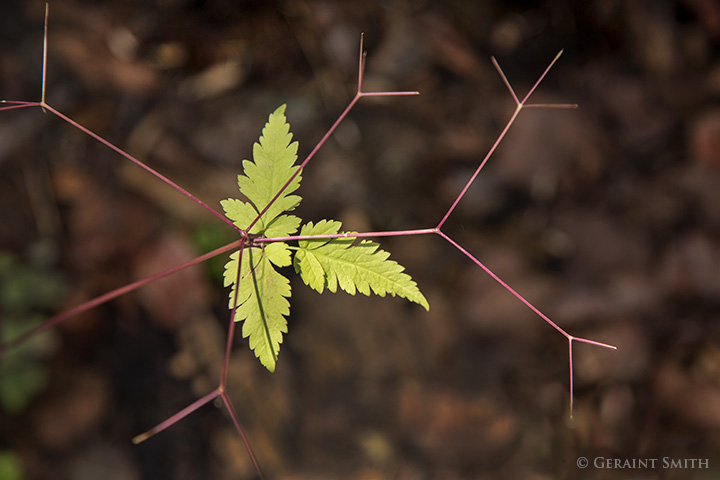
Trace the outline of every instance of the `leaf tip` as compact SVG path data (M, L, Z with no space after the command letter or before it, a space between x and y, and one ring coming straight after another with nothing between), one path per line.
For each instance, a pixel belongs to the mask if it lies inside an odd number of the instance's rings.
M285 115L287 104L282 104L271 114L273 115Z
M409 299L411 301L421 306L427 311L429 312L430 308L429 303L425 296L418 289L417 291L417 295L415 298Z

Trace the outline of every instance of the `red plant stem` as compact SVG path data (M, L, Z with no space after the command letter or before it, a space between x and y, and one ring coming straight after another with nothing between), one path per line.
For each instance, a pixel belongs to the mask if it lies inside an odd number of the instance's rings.
M384 91L382 92L363 92L359 95L362 97L370 97L391 96L414 96L419 95L419 91Z
M503 287L540 317L564 336L571 341L576 341L602 347L616 350L617 347L607 344L583 338L573 336L569 334L550 319L515 290L511 287L474 256L443 232L438 230L437 233L469 258L487 273Z
M499 74L502 80L512 97L516 105L521 105L522 103L518 98L515 92L506 76L494 56L490 58L496 70Z
M221 389L220 396L232 420L232 421L240 435L244 445L258 476L261 480L265 480L265 478L248 440L244 432L244 429L235 410L228 393L223 389Z
M559 58L563 51L561 50L550 63L536 81L523 99L519 100L509 81L494 57L491 59L503 82L510 93L516 105L516 109L504 128L476 170L446 213L437 225L438 230L442 227L472 184L489 159L493 154L523 108L530 107L573 108L577 108L577 105L571 104L542 104L526 105L527 100L537 88L549 71Z
M399 96L418 95L420 92L412 91L382 92L362 92L362 83L364 75L365 60L365 54L362 49L363 38L361 34L361 50L358 79L358 88L356 94L332 125L302 162L299 167L290 177L277 193L260 212L253 222L245 230L250 231L253 227L267 211L270 207L282 194L292 182L302 171L308 163L325 143L359 100L363 97L376 96Z
M294 179L300 174L303 169L327 140L337 127L347 115L361 97L358 93L352 100L316 145L299 166L299 168L292 174L288 180L268 203L260 212L255 219L246 229L246 231L250 231L253 227L267 211L270 207L282 194Z
M360 39L359 54L358 78L357 83L357 91L358 93L362 91L362 87L364 76L365 65L366 59L366 53L364 50L364 33L361 33Z
M497 148L502 140L505 136L514 122L522 108L522 104L518 104L512 116L484 158L453 203L438 224L436 228L439 229L443 226L449 217L466 193L478 175Z
M616 349L616 347L600 342L573 336L569 334L550 319L515 290L511 287L474 256L437 227L423 229L392 231L367 232L355 233L350 232L335 234L300 235L281 237L272 237L266 238L262 237L254 239L252 243L263 243L283 241L347 238L382 237L397 236L404 236L428 234L434 233L439 235L464 254L480 267L502 286L555 329L567 338L581 342L612 349Z
M9 342L3 346L3 350L8 350L17 346L31 337L53 327L69 318L96 307L113 299L137 289L149 283L172 274L189 267L203 262L208 259L238 247L244 241L241 239L202 255L184 263L142 279L123 286L92 299L63 312L51 318L41 325L22 334Z
M568 344L569 366L569 378L570 400L570 404L569 408L570 410L570 418L573 419L574 394L574 384L573 355L572 346L573 338L568 336Z
M226 390L229 365L236 324L235 320L235 312L237 308L238 288L236 288L233 300L233 305L227 334L225 351L219 386L213 391L146 432L133 438L133 443L137 444L144 441L179 421L205 404L220 396L227 410L251 460L260 479L265 478L257 461L243 427ZM229 245L209 253L218 254L236 246L239 248L236 286L240 280L243 250L248 237L244 235L238 242L234 242Z
M612 345L587 339L573 336L570 336L573 341L575 341L592 345L610 349L617 350L617 347Z
M552 67L557 61L563 53L563 50L560 50L558 53L546 68L537 80L523 99L518 103L524 105L532 94L537 88L548 73Z
M2 100L1 99L0 104L17 105L35 106L39 106L42 104L39 102L22 101L10 100ZM0 110L2 110L1 107Z
M245 245L247 240L247 236L244 236L240 242L240 247L238 255L238 265L235 283L235 293L233 297L233 306L231 312L230 320L227 334L225 351L221 373L220 386L223 390L226 386L229 367L229 362L234 339L234 334L236 325L235 316L238 304L238 296L239 290L238 286L240 281L241 275L242 258Z
M573 341L576 341L610 349L617 350L617 347L607 344L595 341L569 335L567 336L568 342L569 368L570 384L570 418L573 419L574 395L573 350Z
M135 445L143 442L149 438L162 431L184 418L206 404L212 401L217 397L222 395L221 389L219 387L191 404L157 425L149 430L134 437L132 441Z
M572 337L551 320L515 290L511 287L474 256L443 232L439 231L437 233L469 258L477 265L481 268L503 287L549 324L568 339Z
M23 108L40 106L41 104L37 102L31 102L9 101L2 101L1 104L5 104L8 106L0 107L0 111L5 111L19 109Z
M211 207L167 177L147 165L92 131L63 114L46 103L41 103L42 107L104 145L124 157L189 198L209 212L239 232L242 230L234 225L232 221Z
M234 341L234 337L237 323L235 320L235 311L238 305L236 305L232 312L227 332L226 345L222 368L220 382L220 386L224 389L227 385L227 381L229 370L229 363Z
M409 230L393 231L363 232L357 233L349 232L334 234L300 235L281 237L261 237L255 238L252 242L253 244L274 242L283 241L308 240L319 239L352 238L379 237L399 236L422 235L422 234L437 233L437 228L428 228L424 229Z
M48 44L47 42L48 38L47 31L48 21L49 7L49 3L46 1L45 9L44 26L43 46L42 61L42 69L41 92L41 101L40 103L44 110L46 103L46 89L47 67L47 56Z
M554 108L573 109L577 109L579 105L575 104L525 104L522 108Z
M570 370L570 413L571 419L573 414L573 400L574 394L573 371L573 361L572 342L577 341L610 349L617 350L617 347L604 343L582 338L575 337L569 334L550 319L532 304L511 287L475 257L444 233L438 230L437 233L469 258L480 267L504 288L508 291L551 326L563 335L568 341L569 368Z

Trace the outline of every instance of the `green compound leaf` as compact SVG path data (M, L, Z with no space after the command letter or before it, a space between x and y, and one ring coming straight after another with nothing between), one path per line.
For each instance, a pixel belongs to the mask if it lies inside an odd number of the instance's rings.
M247 248L243 251L240 282L237 287L239 252L234 253L225 267L224 278L225 287L233 285L228 299L231 311L237 303L234 321L243 322L242 336L249 339L249 345L263 365L274 372L283 333L287 333L287 323L285 318L289 313L290 284L286 278L275 270L274 266L285 267L291 265L291 253L286 243L276 241L261 248ZM282 105L270 115L258 143L254 144L253 153L254 162L243 160L244 174L238 175L238 184L240 191L250 202L227 198L221 202L227 216L241 229L246 229L270 203L299 167L294 165L297 158L298 142L291 143L292 137L284 114L286 106ZM300 218L283 213L294 209L301 202L301 197L290 194L299 187L301 177L299 173L253 226L248 233L271 237L287 236L296 232L301 222Z
M346 238L300 240L295 257L294 267L306 284L320 293L326 288L332 292L336 292L338 287L353 295L358 292L368 296L371 292L381 296L390 295L403 297L428 309L429 304L409 275L404 273L404 267L389 259L389 253L378 248L379 244L366 240L355 243L356 238L349 232ZM316 225L310 222L302 227L300 235L316 235L339 234L341 222L322 220Z
M235 310L234 321L243 323L241 336L248 338L250 347L263 365L270 371L274 371L283 337L287 330L286 317L289 313L291 290L289 281L275 269L293 265L305 283L322 294L325 288L334 293L338 287L353 295L358 291L366 295L371 294L400 296L429 309L427 301L409 275L403 273L404 268L389 258L389 253L379 249L377 243L365 240L355 243L356 238L348 234L345 238L300 240L297 249L279 241L265 243L260 248L255 244L231 255L231 260L225 265L224 284L232 287L229 296L229 308ZM278 196L280 190L299 169L296 164L298 144L292 140L283 105L270 115L259 141L253 148L253 161L243 160L244 173L238 176L238 187L247 200L227 199L220 202L226 214L240 229L246 230L253 225L247 233L267 238L292 236L299 229L302 219L284 212L295 210L302 198L291 194L299 188L301 178L299 173ZM302 227L301 235L337 234L341 227L340 222L323 220L316 225L309 223ZM296 253L293 262L292 249Z
M276 271L273 265L286 266L290 264L290 257L285 244L277 243L264 248L247 248L243 250L240 282L236 284L239 252L232 253L230 262L225 265L224 286L232 286L229 303L230 310L234 307L237 290L237 304L234 321L243 322L242 331L243 338L248 338L250 347L263 365L272 373L275 369L283 333L287 333L287 322L285 318L289 313L291 289L288 279Z

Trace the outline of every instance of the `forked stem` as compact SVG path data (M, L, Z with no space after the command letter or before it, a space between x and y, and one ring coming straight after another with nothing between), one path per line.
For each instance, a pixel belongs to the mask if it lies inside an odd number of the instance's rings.
M495 58L491 57L492 62L513 99L516 105L515 111L471 177L465 185L437 226L438 229L442 228L447 220L466 193L488 161L494 153L516 119L522 109L530 107L539 108L577 108L576 104L527 104L527 101L540 84L552 67L557 62L563 51L561 50L554 58L535 82L530 90L522 100L519 100L513 88L502 69Z
M496 60L491 59L516 104L515 111L484 158L435 228L379 232L347 233L332 235L295 236L249 239L247 233L277 200L304 168L361 98L375 96L406 96L419 94L413 91L363 92L363 84L366 61L363 36L361 34L358 67L357 93L348 105L299 166L296 171L246 229L239 228L223 215L163 175L52 107L46 103L48 5L46 2L43 45L41 102L3 102L0 111L38 106L63 120L150 173L157 178L183 194L232 227L241 235L241 239L183 264L109 292L55 316L42 326L11 341L0 348L0 353L24 341L31 336L56 325L64 320L158 279L235 248L239 248L236 285L240 283L243 251L246 246L265 242L316 239L324 238L405 236L434 233L439 235L482 269L504 288L565 337L568 341L570 376L570 413L572 418L574 400L573 357L573 341L611 349L617 349L611 345L570 335L511 287L475 257L441 230L444 225L501 142L523 108L575 108L577 105L561 104L527 104L528 100L561 55L561 50L536 81L524 98L520 100ZM238 292L236 287L227 335L223 364L218 387L151 429L135 437L132 442L140 443L167 428L216 398L221 398L260 478L265 479L226 389L230 357L236 328L235 315L238 305Z
M474 263L480 267L498 283L552 327L568 339L569 364L570 376L570 413L571 419L573 414L573 401L574 395L573 372L573 361L572 342L576 341L613 350L617 350L616 346L600 342L579 337L572 336L554 322L497 275L473 255L444 233L438 230L437 233L470 259Z
M613 350L617 350L617 347L612 345L583 338L566 335L568 342L569 368L570 382L570 418L573 419L574 407L574 378L573 363L573 341L575 341Z
M364 97L376 96L410 96L419 95L418 91L397 91L375 92L363 92L362 87L364 76L366 53L363 49L364 35L361 33L360 46L360 57L358 71L358 85L356 94L343 111L302 162L299 167L279 190L276 194L260 212L255 219L245 230L250 231L253 227L302 171L309 162L330 137L360 99Z

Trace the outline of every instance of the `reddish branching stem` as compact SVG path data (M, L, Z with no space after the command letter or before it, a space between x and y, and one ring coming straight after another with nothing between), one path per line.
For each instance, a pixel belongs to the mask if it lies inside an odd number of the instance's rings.
M231 243L180 265L124 286L70 309L50 319L43 325L20 336L3 345L0 353L25 341L32 336L53 327L71 317L122 295L133 291L151 282L231 250L239 249L236 285L241 281L242 256L245 247L270 242L355 237L359 238L437 234L488 274L500 285L567 339L570 374L570 414L572 418L574 398L573 359L573 341L610 349L617 349L612 345L570 335L510 286L467 250L441 230L444 225L508 132L522 109L529 108L577 108L571 104L527 104L528 100L563 52L557 54L521 101L496 60L492 58L493 63L516 105L514 112L492 146L438 223L434 228L378 232L346 233L330 235L300 235L272 238L249 238L248 232L307 165L361 98L375 96L406 96L419 94L414 91L364 92L363 87L366 58L364 39L361 34L358 67L357 92L347 106L302 162L297 170L247 228L241 229L217 211L168 178L52 107L46 103L47 27L48 8L46 4L43 46L41 102L3 101L0 111L32 107L39 107L71 125L111 149L186 196L215 216L233 227L240 235L240 240ZM220 398L244 444L250 458L259 477L264 477L227 390L229 362L233 347L236 325L234 320L238 302L238 293L236 287L227 333L223 364L218 387L146 432L134 437L133 443L140 443L176 423L206 404Z
M161 432L197 410L201 407L211 402L216 398L221 395L221 389L218 387L212 391L170 417L149 430L134 437L133 437L132 441L135 445L145 441L156 434Z

